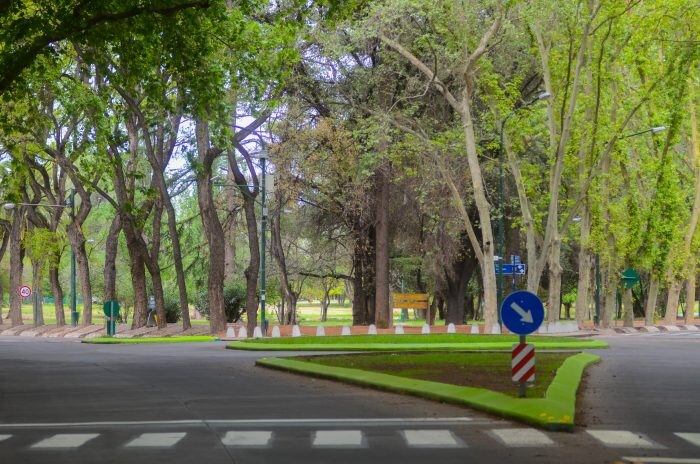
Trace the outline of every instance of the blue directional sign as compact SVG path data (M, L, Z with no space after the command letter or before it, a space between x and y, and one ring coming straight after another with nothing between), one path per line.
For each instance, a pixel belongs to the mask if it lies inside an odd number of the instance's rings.
M516 264L521 264L521 257L518 255L511 255L511 261L512 263L518 265Z
M526 335L535 332L542 323L544 318L544 308L542 303L538 296L533 293L526 291L516 291L507 296L502 303L501 308L501 318L504 325L513 333L521 335Z
M506 264L496 264L496 273L499 273L502 268L503 274L508 275L526 275L527 265L523 263L517 264L510 264L504 263Z

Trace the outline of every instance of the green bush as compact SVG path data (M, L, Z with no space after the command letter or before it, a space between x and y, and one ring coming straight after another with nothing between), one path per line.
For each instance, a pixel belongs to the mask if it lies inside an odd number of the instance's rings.
M237 322L245 311L246 289L245 284L240 282L233 282L225 286L224 291L224 300L226 320L230 323ZM207 290L203 288L197 295L195 306L200 313L209 319L209 302Z
M180 320L182 315L181 310L179 306L179 301L171 299L166 299L165 303L166 323L176 323Z

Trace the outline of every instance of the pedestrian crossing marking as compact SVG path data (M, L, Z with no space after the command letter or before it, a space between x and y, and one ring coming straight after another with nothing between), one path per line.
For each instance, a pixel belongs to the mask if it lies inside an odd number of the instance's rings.
M687 441L696 446L700 447L700 433L675 433L675 435Z
M495 437L505 445L509 447L537 447L552 446L556 444L543 432L530 428L504 428L502 429L494 429L490 431Z
M438 430L431 429L427 430L404 430L400 432L409 447L434 448L442 448L465 447L464 443L455 436L454 433L448 430Z
M40 441L30 447L34 449L51 448L77 448L83 445L89 441L99 436L97 433L89 433L85 434L55 434L50 437Z
M126 444L125 447L171 447L175 445L186 436L186 432L170 432L166 433L143 433Z
M363 447L363 433L359 430L322 430L314 432L312 443L314 447Z
M8 439L13 436L10 434L0 434L0 442L1 442Z
M264 447L268 446L272 438L273 434L271 431L228 431L220 441L226 446L255 447Z
M607 447L620 448L659 448L661 446L649 440L640 434L622 430L589 430L586 432Z

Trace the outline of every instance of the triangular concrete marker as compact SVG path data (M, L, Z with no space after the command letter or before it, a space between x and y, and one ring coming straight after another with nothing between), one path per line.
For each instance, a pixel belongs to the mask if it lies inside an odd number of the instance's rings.
M403 325L399 325L395 326L395 334L404 334L404 330Z
M228 327L226 333L226 338L235 338L235 329L232 327Z
M421 334L430 334L430 327L428 324L424 324L421 329Z
M500 334L501 332L500 327L498 324L494 324L492 327L491 334Z
M300 329L298 325L294 325L292 329L292 337L300 337L301 335Z
M449 323L447 327L447 333L456 333L456 329L454 324L453 323Z
M316 330L316 336L325 336L325 332L324 327L325 326L319 325Z
M253 338L261 338L263 337L261 329L259 326L254 327Z
M478 334L480 333L479 328L480 327L476 324L473 324L471 327L470 333L473 334Z
M347 336L351 335L351 330L349 326L343 326L341 330L341 335L343 336Z
M370 324L368 328L368 332L366 332L370 335L376 335L377 333L377 329L375 325L374 324Z
M280 330L279 326L274 326L272 329L272 335L271 333L272 338L279 338L280 336Z
M246 327L242 326L239 330L238 334L238 338L247 338L248 336Z

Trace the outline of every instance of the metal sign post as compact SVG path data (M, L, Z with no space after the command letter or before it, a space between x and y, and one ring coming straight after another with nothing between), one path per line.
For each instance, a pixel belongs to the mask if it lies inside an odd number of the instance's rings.
M519 384L519 397L526 397L526 383L535 380L535 354L534 345L527 345L526 335L534 332L542 324L544 317L544 308L542 302L535 294L525 291L518 291L512 293L505 298L500 309L501 319L508 330L519 335L519 344L514 345L512 353L512 379Z

